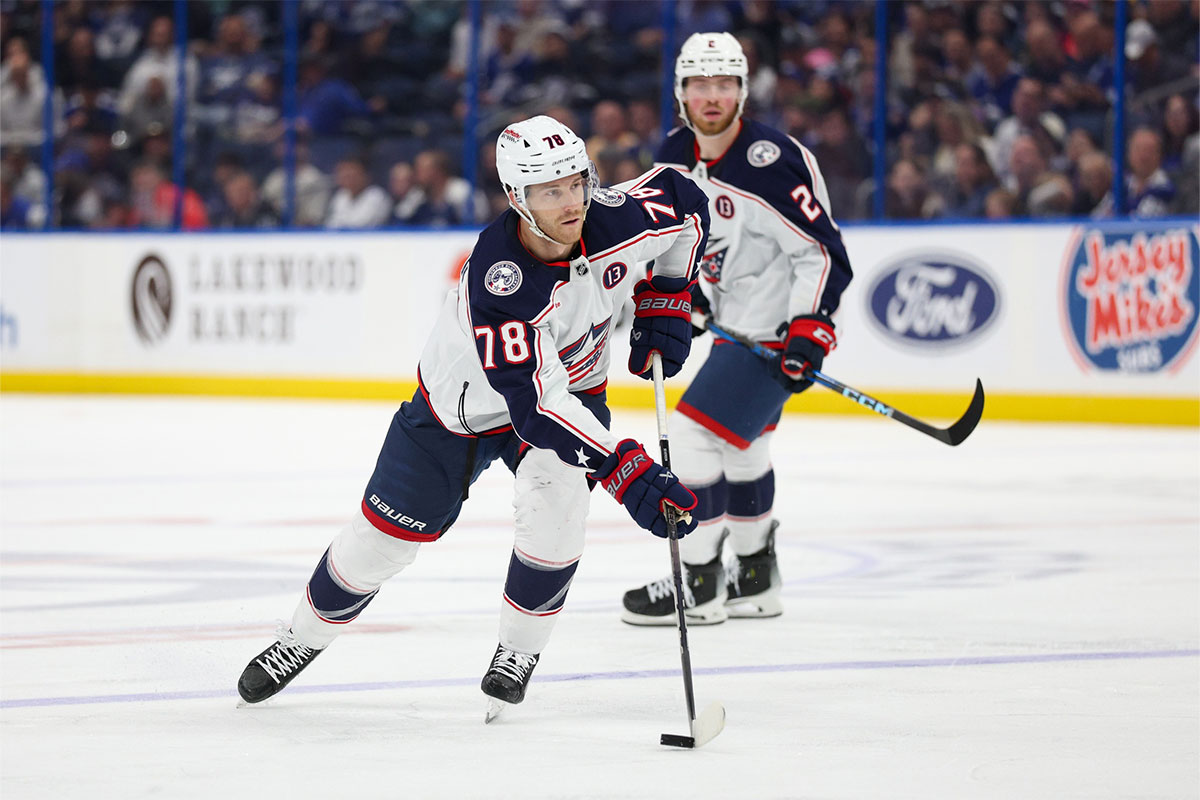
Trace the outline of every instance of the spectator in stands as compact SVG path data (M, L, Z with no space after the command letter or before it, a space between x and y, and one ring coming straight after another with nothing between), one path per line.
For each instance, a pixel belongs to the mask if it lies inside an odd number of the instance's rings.
M644 171L653 165L655 148L662 138L658 109L655 103L646 99L635 99L629 103L629 113L630 129L638 141L632 153Z
M240 14L229 14L219 20L215 43L205 49L200 59L199 89L196 98L198 110L205 122L212 125L222 125L228 122L234 105L246 86L246 82L252 74L269 72L272 68L270 61L259 50L259 39L251 32L246 18Z
M214 227L244 229L273 228L278 226L279 220L269 205L261 200L258 189L252 176L246 170L241 170L231 175L224 185L224 210L214 221Z
M136 227L163 229L172 227L175 208L180 189L169 181L163 167L151 160L142 160L133 170L131 177L132 212L131 223ZM181 227L187 231L208 228L208 219L205 207L199 196L192 189L184 189L182 198Z
M19 145L9 146L5 145L0 168L11 178L14 195L25 200L34 208L42 207L45 201L46 177L43 171L32 161L26 148Z
M35 227L31 222L31 217L33 213L33 206L28 200L16 194L13 177L5 170L0 170L0 230L25 230Z
M482 220L487 211L487 200L480 191L473 192L467 181L452 174L452 161L446 151L432 149L420 152L414 161L414 179L420 195L420 202L409 216L402 221L409 224L438 227L471 224Z
M1066 98L1060 96L1058 85L1067 68L1067 56L1056 30L1049 22L1040 19L1031 21L1025 28L1025 43L1027 50L1024 62L1024 73L1026 77L1038 80L1046 87L1049 104L1053 107L1063 104Z
M66 135L70 136L88 132L100 132L110 135L115 131L118 121L117 112L110 102L111 93L101 91L99 84L89 78L85 78L70 96L63 114L66 127Z
M901 159L892 166L887 179L885 198L885 215L892 219L923 219L933 216L929 193L925 175L913 161L906 159Z
M1064 140L1066 133L1065 124L1054 112L1047 110L1045 91L1041 82L1032 78L1022 78L1018 82L1012 98L1012 114L1001 121L996 127L992 137L993 164L998 175L1002 181L1007 181L1011 174L1009 165L1013 144L1019 136L1040 134L1042 130L1054 141Z
M1161 118L1168 95L1161 90L1188 76L1189 64L1177 55L1163 50L1159 45L1158 36L1151 23L1139 18L1128 25L1126 32L1125 54L1127 59L1127 95L1130 99L1128 112L1142 117L1143 121L1156 123Z
M295 165L294 184L294 197L291 224L297 227L319 227L325 223L332 187L329 178L310 162L308 143L301 139L297 139L294 150ZM270 206L275 215L281 220L285 219L285 209L286 173L284 161L286 143L281 139L274 147L274 161L279 165L266 176L261 191L262 197Z
M859 185L871 175L871 160L865 143L851 125L848 114L845 109L839 107L831 110L820 118L818 136L811 149L817 163L821 165L829 196L831 211L839 219L851 219L856 217L856 195Z
M1022 216L1030 216L1029 195L1038 185L1047 179L1048 163L1040 148L1036 139L1032 135L1022 134L1015 139L1010 152L1007 177L1004 181L1005 187L1016 197L1015 215Z
M389 171L388 189L394 204L391 221L395 224L405 224L414 214L424 198L424 193L416 187L413 167L409 163L401 161L394 164Z
M168 129L173 125L174 111L170 93L161 76L153 74L143 85L142 93L133 98L121 115L119 124L131 141L139 141L145 137L151 129Z
M968 90L979 105L984 124L990 130L1011 112L1012 95L1021 76L1019 68L1011 59L1009 52L1002 41L993 36L981 36L976 45L977 66L968 79Z
M1112 191L1113 175L1112 163L1110 157L1098 151L1092 151L1081 155L1078 162L1077 179L1075 190L1075 200L1072 210L1073 215L1097 218L1107 218L1113 216L1114 204Z
M47 90L44 74L40 65L33 62L28 46L23 38L14 37L9 39L3 61L0 65L0 137L5 145L16 144L31 146L40 145L45 137L42 119Z
M391 217L392 204L388 195L381 187L372 184L365 160L359 157L348 157L338 162L335 172L335 182L338 187L331 200L326 219L326 227L353 229L378 227L387 223Z
M988 193L985 199L985 215L987 219L996 220L1012 219L1016 215L1017 207L1017 197L1010 191L1003 188L997 188Z
M237 141L248 144L268 144L278 140L284 133L279 75L272 72L256 72L247 77L244 91L238 96L233 113L233 136Z
M998 187L998 182L989 164L983 148L978 143L962 142L955 149L955 168L953 180L942 192L945 203L943 211L944 216L958 218L979 218L985 216L986 197Z
M592 136L587 139L586 144L587 151L594 159L611 150L615 156L623 156L634 151L639 143L637 137L628 127L627 115L621 104L611 100L602 100L593 108L591 119Z
M967 105L952 101L938 103L933 112L933 128L936 133L936 145L933 149L931 163L931 178L937 184L942 185L953 180L958 169L959 154L958 149L962 144L979 142L983 136L981 127Z
M1148 127L1140 127L1129 137L1128 148L1127 198L1129 214L1138 217L1154 217L1168 214L1176 191L1174 184L1162 168L1162 136L1155 130Z
M89 27L77 27L71 33L65 48L55 50L55 81L69 95L79 89L86 82L98 88L115 88L118 80L105 63L96 56L94 44L94 34Z
M737 36L747 62L748 72L748 102L754 110L769 108L775 92L778 76L772 65L763 61L760 55L760 45L757 36L743 33ZM700 30L726 30L722 27L705 27Z
M320 59L308 59L300 64L298 83L298 122L302 129L318 136L334 135L343 131L347 121L357 119L370 119L382 106L377 98L374 106L367 103L353 86L342 80L330 77L325 63Z
M1112 30L1102 23L1094 12L1087 10L1075 14L1069 21L1070 38L1067 45L1068 51L1074 50L1074 56L1068 60L1068 68L1060 83L1062 93L1055 96L1061 104L1068 128L1084 127L1097 141L1105 136L1105 118L1110 108L1114 76Z
M132 0L111 0L104 8L92 11L96 25L94 45L97 57L105 64L107 70L114 76L123 76L136 57L147 15L146 5Z
M1162 121L1163 135L1163 167L1172 177L1176 177L1182 171L1184 156L1189 146L1189 140L1194 140L1199 136L1200 124L1197 107L1194 101L1189 101L1183 94L1176 94L1169 97L1166 103Z
M125 75L117 104L119 113L128 114L146 93L149 83L157 78L165 93L168 106L173 108L178 87L178 74L179 60L177 50L174 45L174 27L170 17L160 16L152 20L146 33L146 47ZM185 88L189 104L198 84L199 70L196 58L189 53L184 59Z
M961 98L968 97L967 82L975 63L973 50L970 40L962 29L955 28L947 31L942 38L942 51L943 73L946 79L954 88L954 96Z

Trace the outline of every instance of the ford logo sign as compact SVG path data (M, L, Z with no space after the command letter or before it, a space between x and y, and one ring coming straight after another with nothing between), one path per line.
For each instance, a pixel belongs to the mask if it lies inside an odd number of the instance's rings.
M997 286L981 266L960 255L943 253L925 253L905 256L885 266L870 288L868 295L870 316L888 337L906 344L937 346L958 345L975 338L997 318L1000 304Z

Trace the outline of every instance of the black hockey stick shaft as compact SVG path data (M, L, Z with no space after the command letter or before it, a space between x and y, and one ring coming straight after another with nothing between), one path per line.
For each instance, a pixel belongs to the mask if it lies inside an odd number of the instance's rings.
M951 446L956 446L968 437L978 424L982 416L985 399L981 381L977 378L973 397L965 413L955 422L947 428L938 428L909 415L861 391L848 386L810 367L805 374L806 378L839 393L867 409L897 421ZM779 354L750 339L725 330L708 319L707 327L715 336L743 345L764 359L775 360Z
M671 557L675 602L678 621L682 670L690 731L696 717L694 692L684 602L682 568L679 547L676 510L668 504L665 508ZM666 420L666 408L664 380L660 355L655 351L652 355L652 365L657 423L662 464L665 469L670 470L670 456Z

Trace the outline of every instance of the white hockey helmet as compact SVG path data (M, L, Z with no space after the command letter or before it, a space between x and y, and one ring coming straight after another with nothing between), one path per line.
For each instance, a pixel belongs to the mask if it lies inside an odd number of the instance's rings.
M595 167L587 154L585 144L569 127L548 116L540 115L507 126L498 137L496 152L497 169L501 183L508 195L510 205L531 227L535 234L553 242L537 225L528 206L526 189L531 186L559 179L572 174L581 174L585 179L584 210L588 209L593 190L599 186Z
M690 77L733 76L739 78L740 86L736 119L741 116L748 94L748 64L740 43L733 35L727 32L695 33L686 40L682 46L675 67L675 94L683 124L692 127L684 102L684 81Z

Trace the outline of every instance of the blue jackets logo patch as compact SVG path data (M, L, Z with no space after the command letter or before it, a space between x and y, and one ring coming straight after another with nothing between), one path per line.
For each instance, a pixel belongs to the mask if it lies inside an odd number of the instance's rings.
M1083 368L1131 373L1150 373L1182 365L1196 341L1197 309L1200 304L1200 277L1196 269L1200 256L1196 231L1183 228L1152 232L1130 231L1117 233L1091 229L1079 236L1068 250L1064 262L1061 304L1075 357Z
M946 253L931 253L905 256L885 266L868 291L869 315L888 337L908 345L944 347L962 344L975 338L997 318L1000 304L997 285L980 265L961 255Z
M523 277L518 265L510 261L502 261L494 264L488 269L484 279L485 288L492 294L500 296L512 294L520 287Z
M755 167L765 167L773 163L779 159L781 155L781 150L779 146L773 142L764 139L756 141L749 146L747 150L747 159L750 164Z
M625 202L626 195L622 192L609 188L596 188L592 193L592 199L601 204L610 207L617 207L621 205Z

